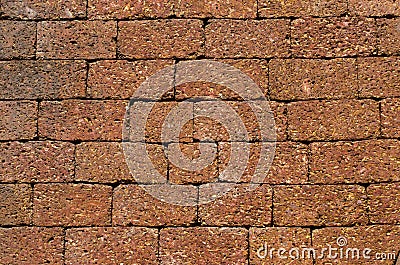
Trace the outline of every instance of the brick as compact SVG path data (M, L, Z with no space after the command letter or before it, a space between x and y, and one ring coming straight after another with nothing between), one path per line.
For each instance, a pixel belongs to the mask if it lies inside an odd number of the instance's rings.
M307 247L311 247L311 236L310 229L302 228L292 228L284 227L280 228L270 227L268 228L250 228L249 236L250 258L250 264L258 265L259 264L289 264L287 263L298 265L309 265L313 264L312 259L293 259L289 257L289 252L291 248ZM278 254L278 249L284 248L287 252L281 255L287 258L281 258Z
M311 143L310 181L317 183L366 183L388 181L400 181L399 172L400 156L399 141L393 140L367 140L369 141L346 142L322 143Z
M45 101L39 104L39 133L41 137L60 140L121 140L122 126L127 104L125 101L106 101L84 100L66 100L62 101Z
M288 129L290 139L297 140L332 140L361 139L376 136L379 131L379 110L378 103L371 100L340 100L336 101L309 101L290 103L288 106Z
M276 60L275 59L270 61L270 95L271 99L282 100L320 99L329 99L354 98L358 96L357 68L355 59L335 59L331 60L307 59L296 59L284 60L280 59Z
M176 225L185 226L193 223L196 219L196 206L180 206L171 204L167 202L163 202L154 197L141 187L137 185L123 185L116 188L114 192L113 205L113 225L120 225L124 226L128 225L141 226L178 226Z
M122 56L128 58L140 59L163 58L193 58L203 53L203 47L204 42L203 37L202 21L190 19L189 20L176 19L172 20L154 20L132 21L125 21L119 22L118 49Z
M85 97L86 64L82 61L6 61L0 63L0 94L2 99L60 99L81 97Z
M376 1L372 0L361 0L363 1L355 0L349 0L349 10L350 14L361 16L375 16L396 15L400 15L400 6L398 2L389 0Z
M145 80L162 69L173 64L173 60L151 60L130 62L123 60L114 61L112 60L106 60L93 63L90 64L88 83L88 96L91 98L97 98L104 99L108 98L117 99L128 99L132 97L136 91ZM173 89L170 90L162 99L171 98L173 95Z
M247 230L240 228L217 228L195 227L190 228L166 228L161 230L160 235L160 256L162 264L196 264L200 265L233 264L247 264Z
M396 55L400 55L400 39L399 35L400 31L400 18L389 19L385 19L377 19L378 31L379 38L378 39L378 53L381 54Z
M0 162L0 181L5 182L59 182L72 181L74 173L74 152L75 148L73 144L64 142L49 142L45 141L35 142L37 141L24 143L18 142L8 142L0 143L0 157L2 158Z
M380 184L372 185L367 188L369 207L369 218L371 223L388 224L400 224L400 216L399 212L400 206L400 183L390 183L388 184Z
M397 57L390 57L384 58L379 57L375 58L370 58L358 59L358 71L360 91L360 97L375 97L379 98L392 97L396 97L400 96L400 59Z
M22 19L44 19L81 18L85 16L86 12L86 1L82 0L73 0L62 1L58 0L44 1L24 0L22 1L1 1L0 13L3 13L3 15L8 17Z
M291 34L292 52L295 57L331 57L356 56L364 56L371 55L375 51L376 35L377 30L373 18L339 17L341 18L315 18L297 19L292 22L291 26L292 36Z
M44 21L38 23L37 44L37 57L42 58L67 59L88 59L111 58L116 58L116 44L115 40L117 35L117 31L116 22L110 21Z
M289 20L278 19L276 20L212 20L206 27L206 56L218 58L228 57L233 58L243 57L248 58L261 57L265 58L272 57L289 57Z
M279 141L283 141L287 139L287 108L286 104L272 101L271 102L270 100L269 105L271 109L274 114L275 127L276 131L276 140Z
M34 188L34 210L33 221L35 225L42 226L90 226L94 225L101 226L110 225L111 221L111 215L112 187L100 185L76 184L37 184Z
M31 58L35 57L36 26L36 22L10 21L0 21L0 59L5 59L20 58L24 59Z
M334 261L332 264L341 264L348 265L353 264L357 265L366 264L383 264L387 265L396 263L393 259L380 260L376 259L376 254L379 253L392 254L396 257L398 252L400 229L398 226L383 226L374 225L370 226L348 227L334 227L318 229L312 231L313 248L318 249L320 254L323 249L330 245L334 248L343 249L343 258L340 259L339 251L332 252L332 258L337 253L336 259L332 259L328 258L328 252L325 253L324 258L320 259L317 259L315 264L321 265ZM350 249L358 249L360 253L360 259L357 259L357 255L353 258L352 253L348 251L348 260L346 257L346 252ZM339 237L344 237L348 243L344 246L340 247L337 243ZM369 254L369 259L364 258L363 251L368 248L372 250Z
M328 16L339 16L347 11L347 1L343 0L339 0L329 1L331 0L315 1L308 0L302 1L290 1L268 0L260 0L259 3L259 13L261 17L290 17L313 16L323 17Z
M17 140L30 139L34 138L37 134L37 103L32 101L2 101L0 104L0 113L2 113L0 120L0 140Z
M400 99L387 99L381 102L381 111L382 135L385 137L394 137L396 138L400 136Z
M30 185L24 184L17 185L11 184L0 184L0 207L2 210L0 213L0 225L15 225L30 224L31 220L32 206L31 195L32 197L32 190Z
M100 228L80 228L67 230L66 235L66 252L65 254L66 264L153 264L157 264L158 237L158 233L156 229L142 228L102 227Z
M62 228L49 228L27 227L16 227L12 228L0 228L0 251L2 254L0 257L0 264L19 264L23 265L36 264L40 265L49 264L59 265L63 264L63 232Z
M246 184L237 184L227 193L213 201L199 206L199 220L202 225L217 226L266 226L271 224L272 214L272 188L267 185L261 185L253 190L249 190L250 186ZM200 190L200 198L203 196L209 197L215 193L213 186L206 186L205 188ZM220 185L224 185L222 182Z
M302 186L279 186L274 189L274 224L280 226L345 226L357 224L366 224L368 221L366 214L366 196L365 189L360 186L339 185L331 186L321 186L306 185Z

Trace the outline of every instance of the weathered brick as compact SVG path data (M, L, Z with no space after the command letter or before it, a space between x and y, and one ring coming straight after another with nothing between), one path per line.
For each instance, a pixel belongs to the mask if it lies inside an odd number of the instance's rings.
M69 59L79 59L116 58L116 43L115 39L117 35L117 31L116 22L110 21L44 21L38 23L37 44L37 57L42 58Z
M350 14L354 15L363 16L375 16L396 15L400 15L400 5L397 1L387 0L376 1L372 0L349 0L349 10Z
M250 186L246 184L237 184L227 193L213 201L199 206L199 219L201 223L205 225L216 226L265 226L271 224L272 212L272 188L267 185L261 185L253 190L249 190ZM209 197L215 193L213 186L206 187L200 190L200 198L204 197ZM232 185L222 183L219 185Z
M287 108L286 104L272 101L271 102L270 100L269 105L274 114L275 127L276 131L276 140L279 141L283 141L287 139Z
M313 264L312 259L291 259L288 252L293 248L306 247L311 247L311 234L309 229L303 228L285 228L287 227L277 228L272 227L270 228L250 228L249 238L250 250L250 264L254 265L279 264L309 265ZM281 253L282 258L278 254L278 249L282 248L285 249L287 253ZM282 257L286 255L286 259Z
M33 58L35 55L36 27L36 22L10 21L0 21L0 59L22 58L24 59L29 58Z
M27 227L15 227L13 228L0 228L0 251L3 255L0 255L0 264L17 264L26 265L35 264L42 265L46 264L63 265L63 232L62 228L49 228Z
M300 1L296 1L264 0L260 0L258 4L259 4L259 13L261 17L286 17L313 16L339 16L347 11L347 0L326 0L318 1L308 0Z
M6 61L0 63L0 97L3 99L58 99L81 97L85 97L86 64L82 61Z
M283 60L279 59L270 61L270 95L271 99L283 100L314 99L326 99L349 98L357 97L358 93L357 72L356 59L337 59L329 60L297 59Z
M158 264L157 260L158 242L158 233L156 229L142 228L103 227L101 228L80 228L67 230L66 235L66 243L65 264L154 264Z
M365 189L360 186L339 185L333 186L321 186L306 185L302 186L277 186L274 191L274 224L281 226L343 226L357 224L364 224L368 222L366 214L366 196Z
M0 207L2 210L0 213L0 225L15 225L28 224L31 222L32 204L31 198L32 196L32 190L30 185L24 184L17 185L11 184L0 184Z
M123 121L126 109L127 102L123 101L106 101L84 100L65 100L63 101L45 101L40 104L39 109L39 134L41 137L61 140L117 140L121 139Z
M288 129L290 139L297 140L332 140L361 139L377 135L379 131L379 108L378 103L371 100L340 100L336 101L309 101L290 103L288 106Z
M396 97L400 96L400 59L397 57L390 57L384 58L379 57L375 58L370 58L358 59L358 74L360 90L360 97L377 97L381 98L388 97Z
M173 20L154 20L132 21L127 21L119 22L118 49L123 57L138 59L161 58L191 58L202 54L204 41L203 38L202 20L191 20L175 19Z
M378 39L378 54L400 55L400 18L387 19L383 18L381 19L377 19L378 31L379 38Z
M5 182L59 182L70 181L73 179L74 169L74 150L75 148L73 144L64 142L48 142L41 141L39 142L28 142L24 143L18 142L0 143L0 157L2 158L0 164L0 181Z
M382 135L386 137L400 137L400 99L387 99L382 102L381 101L381 105L382 113L381 111L382 127Z
M110 225L111 221L111 215L112 187L100 185L76 184L37 184L34 188L34 210L33 221L35 225L42 226L90 226L94 225L101 226Z
M372 185L367 188L368 197L369 201L369 218L371 223L388 224L400 224L400 183L390 183L388 184L382 184Z
M88 83L88 96L92 98L100 98L127 99L131 98L139 87L146 79L155 74L162 69L173 64L173 60L168 60L140 61L130 62L123 60L113 61L108 60L104 61L100 61L90 64ZM171 98L173 95L173 88L170 89L172 90L165 94L164 98Z
M32 101L0 101L0 113L3 113L0 117L0 140L17 140L30 139L34 138L37 134L37 103Z
M16 1L12 1L2 0L1 2L0 11L4 16L21 19L47 19L76 18L80 18L85 16L86 12L86 1L82 0L69 0L63 1L59 0L41 1L30 0Z
M182 225L186 226L192 223L196 220L196 206L180 206L161 201L154 197L141 187L137 185L124 185L116 188L114 192L113 205L113 225L121 225L125 226L131 224L135 226L162 226L167 225L171 226ZM177 196L181 196L178 193Z
M327 248L329 245L337 250L332 252L332 256L337 258L328 258L329 251L325 252L324 258L317 259L315 264L319 265L328 264L326 263L337 264L352 265L377 264L390 265L396 262L392 259L380 260L376 258L376 253L394 254L395 258L397 256L400 236L400 226L382 226L375 225L371 226L345 227L334 227L318 229L312 231L312 236L313 248L319 250L318 254L320 254L323 248ZM339 237L346 238L347 244L341 247L337 243ZM366 254L371 258L364 258L363 254L364 250L370 248L372 251ZM359 260L357 257L357 252L353 259L353 256L351 250L359 249ZM340 258L340 248L343 248L343 258ZM348 254L346 259L346 251Z
M165 228L160 231L160 254L162 264L196 264L200 265L233 264L247 264L247 230L240 228L220 228L192 227L190 228Z
M400 162L400 142L395 140L367 140L369 141L346 142L322 143L311 143L310 181L317 183L367 183L383 181L400 181L400 170L399 166Z
M212 20L206 27L206 56L218 58L228 57L232 58L243 57L249 58L256 57L289 57L289 20L278 19L276 20Z
M340 17L342 18L315 18L297 19L292 22L291 26L292 36L291 34L292 52L295 57L321 57L364 56L372 54L375 49L377 29L373 18Z

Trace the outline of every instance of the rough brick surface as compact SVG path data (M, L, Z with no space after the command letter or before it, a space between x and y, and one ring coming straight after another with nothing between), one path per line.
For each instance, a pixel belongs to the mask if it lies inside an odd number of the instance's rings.
M288 106L288 127L289 137L294 140L347 140L361 139L378 135L379 131L379 108L378 103L371 100L340 100L336 101L314 101L290 103Z
M375 16L396 15L400 15L400 5L398 1L384 0L379 1L369 0L349 0L349 10L350 14L354 15L367 16Z
M311 143L310 181L317 183L366 183L386 181L399 181L400 146L400 142L396 140L368 140L370 141L348 142L320 143Z
M367 188L368 197L369 201L369 218L371 223L388 224L400 224L400 185L397 183L393 183L391 184L380 184L372 185Z
M153 264L157 264L158 236L157 229L141 228L104 227L106 228L80 228L67 230L66 235L66 251L65 256L66 264Z
M0 184L0 207L2 210L0 214L0 225L13 225L30 224L31 220L32 207L32 203L31 199L32 195L32 189L30 185L24 184L17 185L11 184Z
M0 113L3 113L0 117L0 140L22 140L33 139L37 134L37 103L32 101L0 101Z
M42 226L103 226L110 225L111 221L111 210L112 190L111 186L81 184L37 184L34 188L34 208L33 221L35 225Z
M19 264L23 265L36 264L40 265L47 264L63 265L63 232L62 228L49 228L27 227L16 227L12 228L0 228L0 251L3 255L0 255L0 264Z
M357 224L366 224L368 220L366 213L366 193L364 188L360 186L347 186L342 185L330 186L318 186L306 185L304 186L278 186L274 191L274 224L281 226L343 226Z
M0 21L0 59L4 59L21 58L25 59L29 58L33 58L35 56L36 22L10 21Z
M400 55L400 38L399 34L400 30L400 18L386 19L377 19L379 39L378 37L378 50L379 54Z
M247 230L240 228L216 228L194 227L192 228L170 228L162 229L160 233L160 250L161 262L164 264L197 264L201 265L232 264L246 264L247 246Z
M202 54L204 41L203 37L202 20L155 20L133 21L125 21L119 23L119 32L118 47L120 54L124 57L138 59L161 58L191 58Z
M388 99L381 102L381 107L382 111L381 113L382 131L382 135L386 137L399 137L400 133L400 99Z
M116 58L116 44L115 39L117 35L117 31L116 22L110 21L44 21L38 23L37 44L37 57L42 58L67 59L77 59L81 58L85 59L106 58Z

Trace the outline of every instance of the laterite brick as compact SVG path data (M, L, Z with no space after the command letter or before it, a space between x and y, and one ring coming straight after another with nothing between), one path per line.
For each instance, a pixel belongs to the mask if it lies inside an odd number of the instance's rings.
M0 59L9 59L18 58L27 59L36 57L35 56L36 23L34 22L14 21L10 21L2 20L0 23Z
M378 53L386 55L400 55L400 18L387 19L385 18L377 18L378 32Z
M15 225L30 224L31 220L32 207L32 203L31 199L32 195L32 190L30 185L24 184L0 184L0 207L2 210L0 213L0 225Z
M382 135L385 137L394 137L396 138L400 136L400 99L396 98L392 99L387 99L381 102L381 111Z
M33 101L0 101L0 113L3 113L0 117L0 140L26 140L33 139L37 134L37 103Z
M369 218L371 223L382 224L400 224L400 187L399 183L388 183L386 184L377 184L369 186L367 189L369 209Z

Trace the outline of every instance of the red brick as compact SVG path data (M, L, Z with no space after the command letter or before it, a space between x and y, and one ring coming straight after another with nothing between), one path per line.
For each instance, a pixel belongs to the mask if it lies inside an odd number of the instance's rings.
M267 185L261 185L256 188L258 189L249 190L250 186L246 184L237 184L227 193L213 201L199 206L199 220L203 225L216 226L266 226L271 224L272 212L272 188ZM200 189L200 199L203 195L208 198L215 193L213 186L206 186ZM222 183L218 185L232 185Z
M116 58L116 44L115 39L117 35L117 31L116 22L110 21L44 21L38 23L37 46L37 57L42 58L69 59L79 59Z
M130 62L123 60L113 61L108 60L104 61L100 61L90 64L88 84L88 93L89 97L94 98L128 99L132 97L135 92L146 79L155 74L162 69L173 64L173 61L169 60L140 61ZM173 92L170 91L165 98L170 98L173 96Z
M292 32L291 39L293 55L299 57L322 57L363 56L369 55L373 53L375 49L376 39L376 28L374 18L340 17L342 18L315 18L297 19L292 22L291 27Z
M0 113L3 113L0 117L0 140L15 140L30 139L34 138L37 134L37 103L32 101L2 101L0 104Z
M400 59L397 57L390 57L384 58L379 57L375 58L370 58L358 59L358 71L360 91L360 97L377 97L381 98L388 97L396 97L400 96Z
M381 111L382 127L382 135L386 137L400 137L400 99L387 99L382 102L381 101L381 105L382 113Z
M121 225L125 226L131 224L135 226L174 226L178 225L185 226L193 223L196 219L196 206L180 206L161 201L154 197L141 187L137 185L124 185L116 188L114 193L113 206L113 225Z
M303 228L288 228L284 227L280 228L274 228L250 228L249 240L250 248L250 264L258 265L275 264L309 265L313 264L312 259L291 259L289 256L289 252L292 248L307 247L311 247L311 234L309 229ZM287 252L282 255L288 258L281 258L278 255L278 248L284 248Z
M367 188L367 190L369 201L369 218L371 223L388 224L400 224L400 183L391 183L389 184L382 184L372 185Z
M377 19L378 29L378 36L379 34L378 43L378 54L400 55L400 18L388 19L381 18L383 19Z
M110 225L111 221L111 214L112 188L109 186L80 184L39 184L34 186L34 214L33 221L35 225L42 226L88 226L95 225L99 226Z
M259 6L259 13L261 17L284 17L317 16L321 17L324 16L339 16L347 11L347 0L330 0L314 1L310 0L298 1L291 1L269 0L262 0L258 2Z
M2 5L0 9L0 13L3 13L5 16L14 18L23 19L47 19L76 18L80 18L85 16L86 12L86 1L82 0L69 0L65 1L55 0L45 1L26 0L22 1L1 1Z
M0 207L2 210L0 213L0 225L15 225L28 224L31 222L32 202L31 203L32 191L30 185L24 184L17 185L11 184L0 184Z
M312 231L313 248L317 249L321 254L322 249L327 248L329 244L333 248L343 249L343 256L342 260L339 253L336 259L332 259L328 258L328 252L325 252L325 258L321 259L317 259L315 264L320 265L329 263L333 264L354 265L375 264L390 265L395 263L394 259L380 260L376 259L376 253L395 254L397 257L400 235L400 226L360 226L358 227L336 227L317 229ZM349 254L349 259L346 259L346 251L350 249L358 249L360 252L360 259L352 258L351 251ZM337 243L339 237L344 237L348 243L341 248ZM363 251L368 248L372 250L369 254L370 259L363 259ZM336 251L332 253L338 253L341 251Z
M0 62L0 97L4 99L38 99L49 98L53 99L64 98L85 97L86 64L82 61L8 61L6 62Z
M132 21L127 21L119 22L119 30L118 45L121 55L128 58L142 59L157 58L192 58L202 54L203 44L204 42L203 37L202 20L191 20L175 19L173 20L154 20Z
M83 100L66 100L64 101L45 101L40 104L39 117L39 133L41 137L62 140L117 140L121 139L123 121L126 109L127 102L123 101L105 101Z
M18 142L0 143L0 157L2 157L0 165L0 181L9 182L59 182L70 181L73 179L74 169L74 145L70 143L60 142L47 142L42 141L38 142L30 142L24 143Z
M287 139L287 108L286 104L277 102L269 101L269 105L274 114L275 127L276 131L276 140L279 141L283 141Z
M33 58L35 55L36 26L36 22L10 21L0 21L0 59L22 58L24 59L29 58Z
M247 230L240 228L216 228L194 227L192 228L166 228L161 230L160 235L160 254L162 264L196 264L200 265L233 264L247 264Z
M310 101L290 103L288 106L288 124L289 137L294 140L332 140L361 139L377 135L379 131L379 110L378 103L371 100L340 100L336 101Z
M15 227L13 228L0 228L0 253L0 264L12 264L29 265L34 264L41 265L46 264L63 265L63 230L60 228L48 228L26 227Z
M350 14L354 15L363 16L375 16L396 15L400 15L400 6L398 2L390 0L383 0L379 1L369 0L349 0L349 10Z
M274 211L273 216L275 225L282 226L346 226L356 224L364 224L368 222L366 214L366 196L365 189L360 186L339 185L333 186L321 186L306 185L302 186L279 186L274 189Z
M399 166L400 162L400 145L399 141L393 140L368 140L370 141L348 142L322 143L311 143L310 181L317 183L367 183L385 181L400 181L400 170Z
M232 58L243 57L249 58L256 57L288 57L289 53L289 20L278 19L280 20L211 20L209 25L206 26L206 56L219 58L228 57Z
M316 99L325 99L352 98L356 97L358 93L357 72L356 59L313 60L307 59L291 59L289 60L272 60L270 63L270 95L271 99L283 100Z
M156 229L142 228L103 227L105 228L80 228L67 230L66 235L66 243L65 264L153 264L158 264L157 260L158 240L158 233Z

